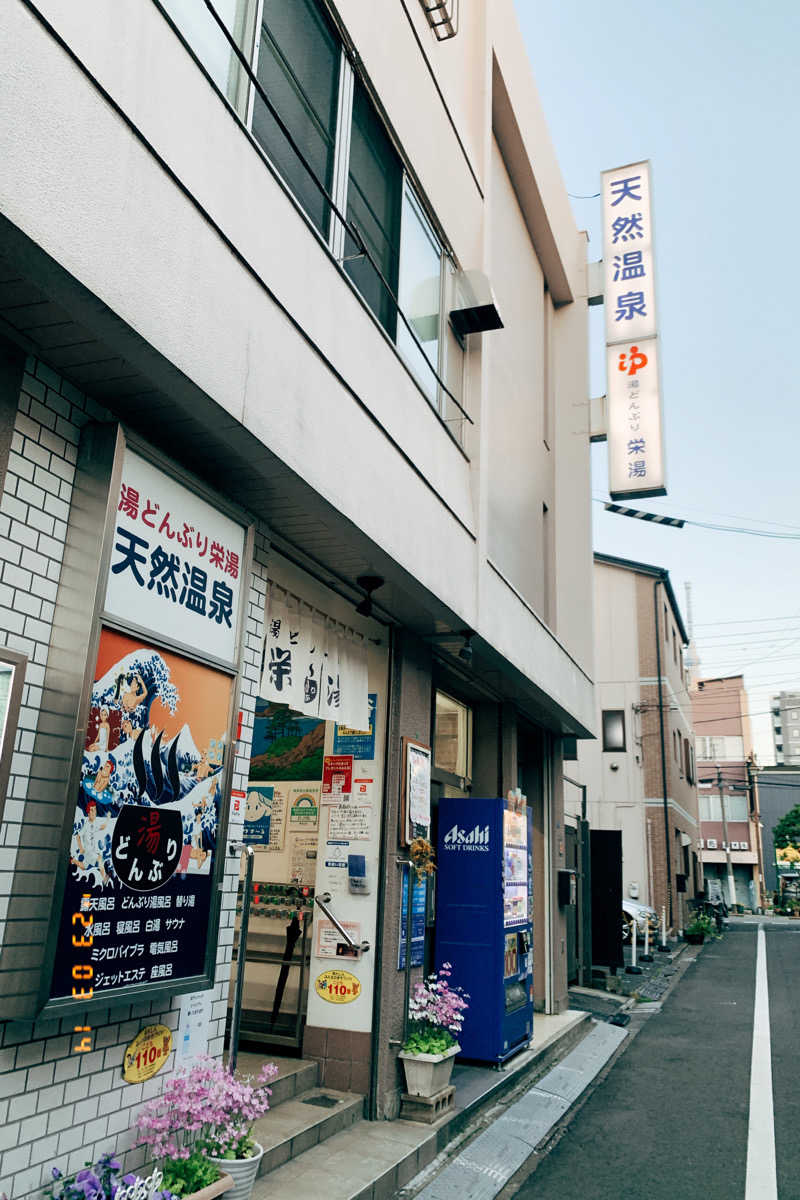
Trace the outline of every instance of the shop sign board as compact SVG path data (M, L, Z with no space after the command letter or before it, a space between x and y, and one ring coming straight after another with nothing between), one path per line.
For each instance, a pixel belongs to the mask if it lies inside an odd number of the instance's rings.
M124 456L104 605L105 613L121 622L158 631L163 638L196 649L201 654L233 663L237 657L236 642L244 560L245 534L244 528L146 459L127 448Z
M323 1000L336 1004L346 1004L357 1000L361 993L361 984L357 977L348 971L337 969L332 969L322 972L315 980L315 991Z
M165 1066L172 1048L172 1034L169 1028L160 1023L143 1028L125 1049L123 1063L123 1077L127 1083L141 1083L151 1078Z
M646 161L604 172L602 178L604 297L607 354L607 381L609 472L609 491L612 499L663 495L666 491L663 443L654 264L650 164Z
M230 717L232 680L228 674L110 629L102 629L73 813L63 897L50 1000L91 1000L134 985L179 981L203 975L211 909L223 788L224 762L210 763L207 748L211 740L224 738Z
M78 729L70 773L63 841L56 882L56 900L46 948L53 968L40 996L46 1011L105 1006L121 997L181 992L211 984L219 902L218 883L223 870L223 837L230 801L231 745L244 578L249 570L250 545L245 524L171 474L132 448L118 430L113 457L89 459L95 479L112 488L100 560L107 565L90 620L93 655L78 704Z

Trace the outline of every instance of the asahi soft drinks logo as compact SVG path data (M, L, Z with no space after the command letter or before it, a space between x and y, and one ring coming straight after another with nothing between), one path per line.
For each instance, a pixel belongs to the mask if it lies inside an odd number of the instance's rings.
M470 830L463 828L456 824L447 833L444 838L444 848L450 850L458 850L488 852L489 848L489 825L477 825Z

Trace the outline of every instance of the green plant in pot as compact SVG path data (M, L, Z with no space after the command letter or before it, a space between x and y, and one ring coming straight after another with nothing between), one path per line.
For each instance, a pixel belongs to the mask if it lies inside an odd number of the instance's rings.
M413 1096L433 1096L448 1086L455 1055L461 1050L456 1039L461 1030L469 998L460 987L453 988L450 984L452 965L445 962L440 969L415 984L409 1003L409 1018L408 1035L399 1055L404 1067L407 1093Z
M274 1063L265 1064L255 1082L235 1078L220 1061L204 1056L186 1070L177 1072L167 1080L163 1092L143 1106L137 1119L139 1141L149 1147L163 1174L164 1186L177 1197L201 1196L203 1200L209 1200L226 1190L229 1200L248 1200L264 1150L253 1138L253 1123L268 1110L271 1091L267 1085L279 1072Z
M687 926L684 932L686 941L692 944L703 944L706 937L711 938L718 937L717 932L716 925L713 919L706 914L699 912Z

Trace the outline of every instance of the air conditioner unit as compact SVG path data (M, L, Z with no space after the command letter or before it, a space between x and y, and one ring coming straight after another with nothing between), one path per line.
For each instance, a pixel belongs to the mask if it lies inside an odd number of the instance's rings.
M737 850L737 852L740 848L740 844L738 841L734 841L730 843L730 849L733 850Z
M706 840L706 845L708 849L713 850L717 850L717 839L711 838Z

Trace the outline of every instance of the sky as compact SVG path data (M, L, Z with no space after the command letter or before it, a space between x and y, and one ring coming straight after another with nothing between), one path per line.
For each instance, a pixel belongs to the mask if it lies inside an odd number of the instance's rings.
M666 567L686 620L685 583L691 584L693 626L703 678L744 673L758 761L774 763L768 701L778 690L800 690L800 397L796 319L800 264L795 212L800 201L800 157L796 149L800 112L800 3L788 0L757 6L713 0L627 7L600 5L593 0L514 0L532 68L568 192L581 198L600 191L600 171L649 158L652 167L653 211L668 495L632 505L696 521L765 531L782 537L761 537L688 526L681 530L657 527L606 513L599 502L593 504L595 550ZM603 309L590 308L591 396L605 393ZM600 199L571 199L578 227L589 232L589 261L602 258ZM606 445L592 446L593 496L608 501Z

